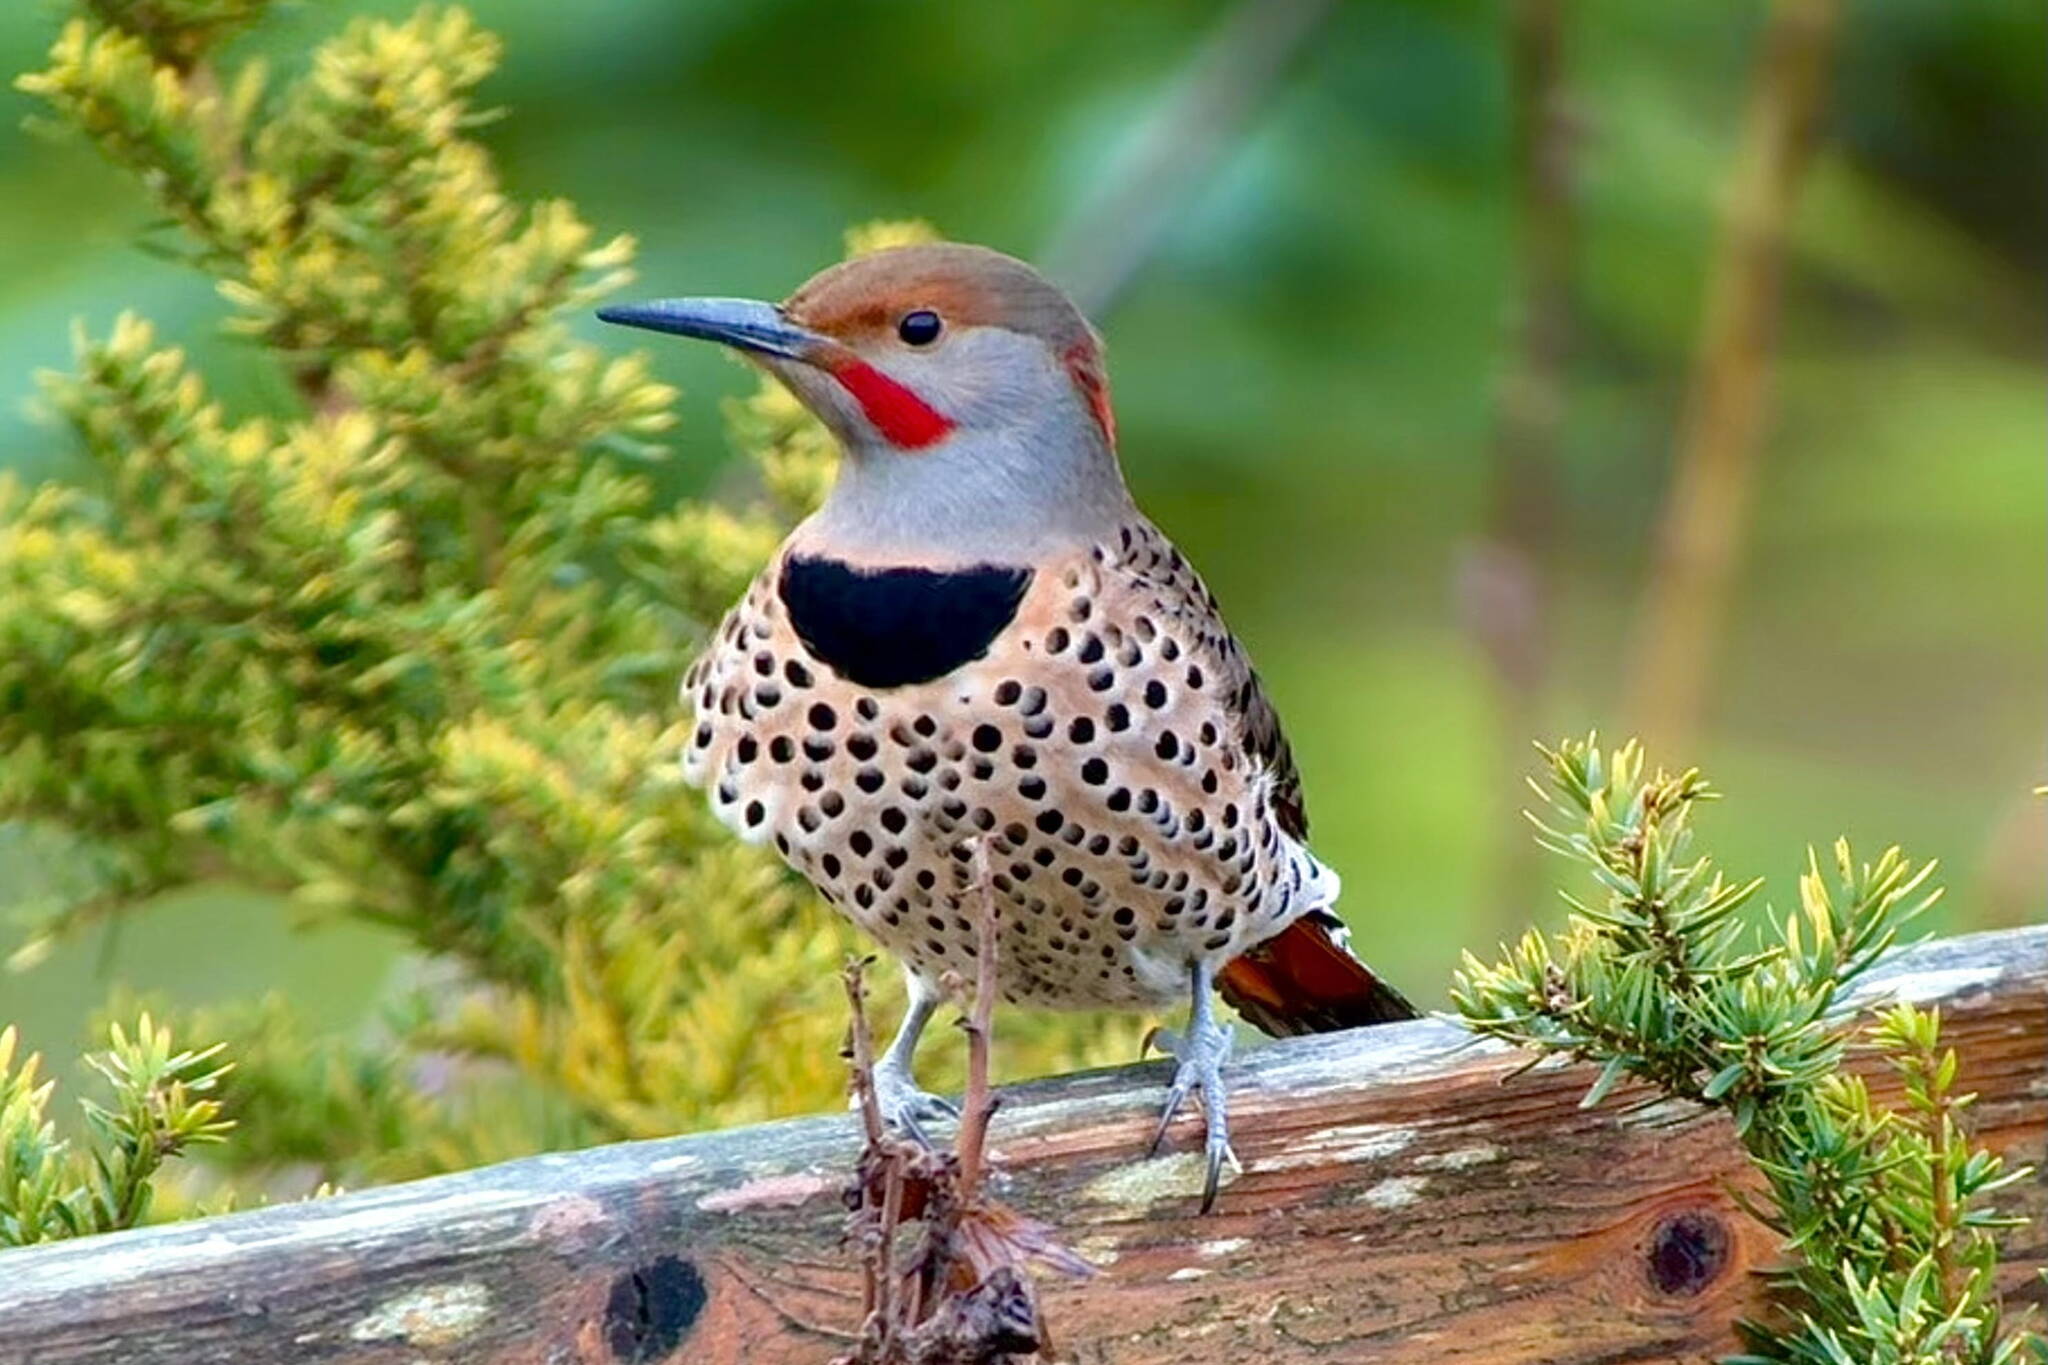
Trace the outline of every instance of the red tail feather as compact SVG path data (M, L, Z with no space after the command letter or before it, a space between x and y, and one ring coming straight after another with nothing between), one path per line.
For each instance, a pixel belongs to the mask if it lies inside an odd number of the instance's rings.
M1325 1032L1417 1017L1419 1012L1396 990L1384 982L1343 944L1341 922L1320 910L1296 920L1275 936L1226 964L1219 977L1220 993L1244 1018L1273 1037Z

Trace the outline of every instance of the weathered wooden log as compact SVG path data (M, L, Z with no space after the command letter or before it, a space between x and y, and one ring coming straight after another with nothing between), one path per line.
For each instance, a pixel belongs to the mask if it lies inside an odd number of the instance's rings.
M1763 1307L1753 1270L1774 1257L1772 1234L1739 1212L1727 1189L1746 1169L1722 1118L1624 1092L1592 1112L1577 1107L1592 1076L1584 1067L1521 1068L1524 1059L1435 1020L1269 1045L1233 1066L1235 1133L1244 1164L1210 1217L1198 1217L1194 1119L1178 1128L1179 1154L1140 1159L1166 1072L1160 1063L1048 1080L1015 1090L994 1124L999 1186L1011 1202L1058 1225L1101 1272L1086 1282L1047 1284L1044 1303L1063 1358L1092 1362L1317 1361L1617 1362L1707 1359L1736 1345L1731 1323ZM838 1239L855 1134L848 1118L830 1117L555 1155L341 1197L0 1255L0 1362L393 1362L586 1363L821 1362L844 1348L857 1315L857 1273ZM1939 1004L1979 1104L1976 1133L2016 1161L2040 1163L2048 1130L2048 927L1942 940L1902 954L1865 992ZM2015 1298L2039 1300L2048 1229L2039 1221L2008 1239L2007 1268ZM2048 1186L2039 1175L2009 1193L2017 1212L2048 1213Z

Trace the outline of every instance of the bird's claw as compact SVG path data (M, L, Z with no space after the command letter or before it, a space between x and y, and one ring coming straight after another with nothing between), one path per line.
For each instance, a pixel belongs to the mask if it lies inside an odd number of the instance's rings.
M1205 1146L1206 1168L1201 1210L1205 1214L1214 1207L1223 1163L1227 1158L1235 1168L1240 1165L1229 1141L1225 1095L1221 1071L1232 1050L1233 1035L1229 1029L1210 1020L1193 1023L1187 1036L1166 1028L1157 1030L1149 1041L1179 1061L1149 1152L1155 1156L1162 1146L1175 1116L1191 1094L1198 1094L1205 1118Z
M919 1089L906 1067L893 1065L886 1058L874 1068L873 1077L876 1101L885 1125L922 1146L929 1147L933 1145L923 1125L929 1122L959 1120L959 1109L955 1103L941 1096Z

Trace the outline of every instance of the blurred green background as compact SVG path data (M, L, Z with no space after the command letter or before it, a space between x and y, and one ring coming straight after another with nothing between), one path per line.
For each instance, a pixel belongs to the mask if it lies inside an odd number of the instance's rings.
M1359 943L1395 980L1434 1004L1457 953L1557 911L1545 864L1506 865L1523 762L1467 608L1494 480L1500 393L1514 362L1516 196L1506 6L1453 0L1353 0L1329 6L1298 54L1173 190L1161 232L1104 316L1127 466L1140 498L1200 564L1268 677L1304 768L1318 851L1341 870ZM1945 865L1949 930L2039 918L2047 860L2041 781L2048 671L2048 425L2041 366L2048 199L2048 7L2011 0L1862 0L1845 5L1816 145L1792 218L1769 409L1727 617L1715 637L1698 734L1672 760L1703 765L1731 798L1704 829L1730 868L1766 873L1784 905L1806 845L1847 833L1869 853L1894 840ZM484 90L508 115L482 132L516 195L567 195L600 230L638 234L647 290L779 296L838 255L849 222L921 215L949 233L1083 272L1125 250L1124 223L1093 214L1149 144L1174 147L1176 99L1231 6L1150 0L962 5L881 0L480 0L475 13L507 40L505 68ZM1627 674L1765 10L1761 3L1565 5L1571 342L1563 373L1547 660L1527 717L1535 734L1626 729ZM63 440L30 412L33 369L68 361L67 326L136 308L197 350L232 406L284 410L290 394L214 325L223 312L204 278L141 249L149 213L131 186L84 148L23 130L32 102L8 91L0 113L0 467L59 478L72 466ZM199 888L0 985L0 1017L21 1022L29 1044L68 1057L112 982L195 1002L275 985L329 1024L357 1018L395 966L395 945L362 928L296 932L270 901L229 888ZM658 372L684 387L673 492L714 492L731 472L718 406L751 380L707 347L659 346ZM301 4L246 41L289 65L351 12L408 13L394 2ZM35 66L58 22L51 6L0 7L0 70ZM0 905L61 872L0 834Z

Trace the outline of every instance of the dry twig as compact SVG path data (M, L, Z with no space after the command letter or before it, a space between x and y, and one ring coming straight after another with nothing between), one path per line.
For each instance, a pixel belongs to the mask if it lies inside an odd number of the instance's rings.
M836 1365L995 1365L1051 1351L1029 1271L1032 1262L1078 1277L1093 1271L1054 1237L1053 1229L985 1195L987 1125L999 1102L989 1084L989 1051L995 998L999 919L982 852L977 848L974 863L979 900L976 976L964 1027L968 1040L968 1079L954 1151L927 1147L889 1131L882 1120L873 1081L873 1047L866 1016L865 959L850 959L843 971L852 1015L847 1055L867 1138L849 1194L848 1240L859 1250L863 1269L863 1321L856 1350ZM908 1252L899 1252L897 1233L909 1221L920 1226ZM957 999L964 983L948 981Z

